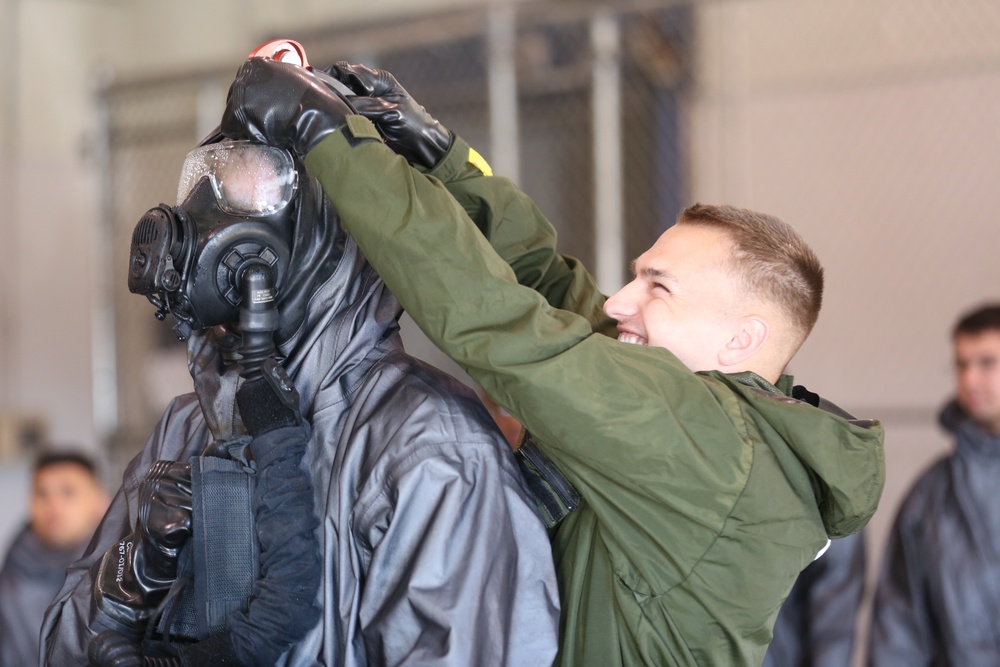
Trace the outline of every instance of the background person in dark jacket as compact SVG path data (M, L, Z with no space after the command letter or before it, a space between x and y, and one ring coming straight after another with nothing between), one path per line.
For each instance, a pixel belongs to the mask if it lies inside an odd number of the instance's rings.
M1000 664L1000 496L997 492L997 481L1000 477L1000 303L974 310L959 321L953 333L957 397L942 410L941 423L955 437L955 451L935 463L917 480L899 510L883 564L875 597L869 661L874 667L930 665L971 667Z
M761 667L848 667L851 663L857 616L865 585L865 544L863 531L846 537L833 540L826 552L802 571L780 611L774 627L774 636Z
M7 555L0 577L0 666L35 665L39 659L39 632L45 611L64 581L66 569L82 553L107 506L107 496L98 479L93 462L81 454L64 452L41 455L35 465L30 506L30 522L15 539Z

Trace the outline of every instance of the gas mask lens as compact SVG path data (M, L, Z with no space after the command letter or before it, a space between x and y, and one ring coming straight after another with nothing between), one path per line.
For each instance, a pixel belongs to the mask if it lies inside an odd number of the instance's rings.
M177 205L183 203L200 180L205 177L209 179L219 207L226 213L239 216L260 217L271 215L288 205L295 193L297 186L297 171L288 151L268 146L242 141L233 141L206 145L191 151L185 159L178 187Z

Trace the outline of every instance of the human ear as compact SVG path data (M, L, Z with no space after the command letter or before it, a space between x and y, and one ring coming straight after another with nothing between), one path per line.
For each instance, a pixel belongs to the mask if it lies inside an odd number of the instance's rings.
M758 316L746 316L739 321L736 332L719 353L718 358L720 365L724 368L738 366L743 364L755 355L767 339L769 332L767 321Z

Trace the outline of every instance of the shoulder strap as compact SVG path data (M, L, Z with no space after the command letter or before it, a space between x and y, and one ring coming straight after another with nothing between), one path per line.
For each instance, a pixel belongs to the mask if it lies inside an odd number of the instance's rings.
M247 610L253 586L259 575L259 550L252 507L255 476L252 469L237 460L210 456L192 458L192 536L184 550L191 552L181 561L190 563L188 573L178 572L179 577L187 574L193 581L181 593L175 603L175 609L167 610L161 618L159 630L162 634L178 638L204 639L222 632L228 627L227 619L233 613Z

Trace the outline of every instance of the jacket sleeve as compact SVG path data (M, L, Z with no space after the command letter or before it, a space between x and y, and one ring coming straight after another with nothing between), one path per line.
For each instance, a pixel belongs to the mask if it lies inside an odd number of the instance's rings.
M594 280L579 260L556 253L557 232L530 198L507 178L484 173L479 162L471 156L477 155L461 137L456 137L446 156L428 175L441 181L502 259L510 265L519 283L537 291L554 307L574 312L590 320L595 330L616 337L615 322L603 313L604 298Z
M744 451L734 457L730 446L740 438L719 400L708 387L712 382L690 371L666 349L624 345L594 332L590 319L552 306L535 291L521 286L509 265L493 251L462 208L438 180L423 176L377 141L356 141L338 131L315 147L304 161L311 174L318 178L366 257L427 336L472 376L493 398L526 426L573 484L601 485L603 479L633 490L628 501L644 506L647 499L692 492L680 501L679 511L713 512L740 483L732 467L747 465ZM624 516L641 516L649 509L618 507ZM650 457L650 448L667 441L669 448ZM368 122L352 116L354 126ZM625 419L630 428L618 428Z
M408 454L406 464L378 482L378 495L357 507L355 529L361 532L359 543L368 545L371 555L357 616L369 663L386 666L419 665L438 667L548 665L555 659L558 630L558 601L549 548L542 525L518 488L513 463L504 466L499 443L444 444L434 446L435 453L412 463L413 453Z
M926 575L922 561L929 554L920 541L920 517L923 513L919 500L919 495L912 491L901 508L890 535L881 569L874 599L868 657L870 667L893 667L897 665L928 666L934 663L935 652L934 627L928 612L929 607Z

